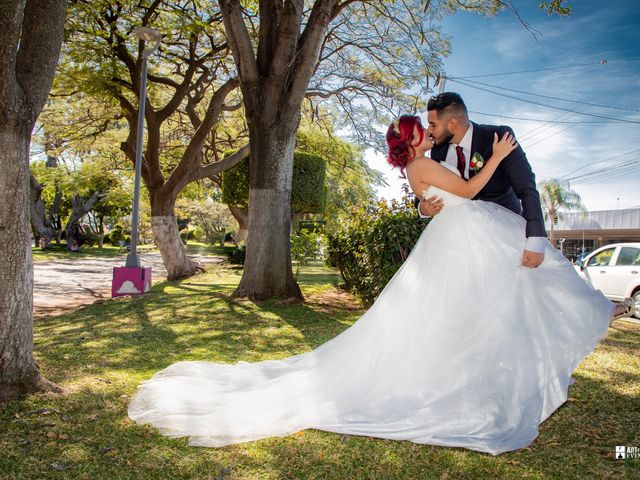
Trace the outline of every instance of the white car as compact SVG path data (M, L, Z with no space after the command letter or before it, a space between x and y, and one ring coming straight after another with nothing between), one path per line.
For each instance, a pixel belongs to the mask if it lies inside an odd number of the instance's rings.
M611 300L619 302L628 297L633 297L635 304L635 317L640 319L640 243L621 243L604 246L589 254L581 261L576 262L576 268L581 276L596 288L602 291L605 296Z

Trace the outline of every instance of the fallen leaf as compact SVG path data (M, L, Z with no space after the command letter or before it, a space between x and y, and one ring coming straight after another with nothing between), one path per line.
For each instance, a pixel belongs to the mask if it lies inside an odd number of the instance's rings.
M53 462L50 465L54 470L63 471L67 470L72 467L71 466L67 464L60 462Z

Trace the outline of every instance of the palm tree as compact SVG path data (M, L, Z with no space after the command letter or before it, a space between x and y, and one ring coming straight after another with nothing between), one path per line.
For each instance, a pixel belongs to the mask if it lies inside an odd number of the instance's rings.
M549 235L551 244L555 246L554 232L553 229L559 219L561 219L563 214L562 210L569 211L578 211L585 212L586 208L583 204L579 194L567 187L564 183L557 179L552 179L544 181L538 183L538 189L540 193L542 207L545 220L549 220Z

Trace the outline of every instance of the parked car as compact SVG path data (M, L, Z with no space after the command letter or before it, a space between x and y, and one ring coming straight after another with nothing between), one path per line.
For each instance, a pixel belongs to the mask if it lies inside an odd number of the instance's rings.
M620 243L605 246L595 250L580 261L576 262L575 266L579 274L596 288L602 291L605 296L611 300L619 302L628 297L633 297L635 301L635 317L640 319L640 243Z
M585 251L587 252L581 252L576 255L575 259L575 263L583 262L586 257L593 252L589 251Z

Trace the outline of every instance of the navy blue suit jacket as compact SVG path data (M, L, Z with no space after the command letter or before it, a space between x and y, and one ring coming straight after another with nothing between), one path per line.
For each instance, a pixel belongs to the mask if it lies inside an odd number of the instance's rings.
M526 221L526 237L546 237L546 232L539 194L536 187L535 176L522 148L518 145L502 162L489 181L474 199L494 202L524 217ZM504 126L481 125L473 123L473 132L471 148L471 155L477 152L487 161L491 156L494 136L494 132L498 133L498 139L507 131L513 133L510 127ZM429 157L439 162L445 161L449 144L433 146ZM476 173L470 171L470 179Z

